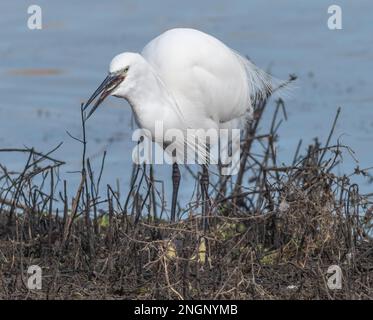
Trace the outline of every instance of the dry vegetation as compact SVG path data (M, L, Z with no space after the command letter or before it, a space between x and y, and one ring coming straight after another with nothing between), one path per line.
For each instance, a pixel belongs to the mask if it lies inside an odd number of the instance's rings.
M275 155L278 128L282 117L287 117L281 99L276 104L268 135L259 132L263 113L271 104L262 101L257 104L255 120L246 128L242 143L241 169L236 179L221 177L211 187L209 226L205 233L201 227L199 190L186 213L188 217L172 225L164 217L164 198L157 188L151 167L133 166L131 191L124 196L110 186L100 186L102 170L95 175L85 154L86 136L82 137L83 151L81 182L74 198L70 199L66 181L59 183L58 169L63 163L52 158L53 153L41 154L32 149L8 150L0 149L0 152L26 152L29 156L22 172L9 172L4 163L0 165L0 299L224 299L373 299L373 209L370 195L360 194L358 185L351 183L352 176L335 174L335 169L344 154L351 152L349 148L340 144L331 145L333 131L338 117L338 112L328 139L323 146L317 141L302 154L300 144L290 166L279 166ZM38 264L43 270L43 289L39 290L27 290L27 267ZM330 265L340 265L343 275L342 290L330 290L327 285L327 270ZM368 176L367 172L357 168L354 174Z

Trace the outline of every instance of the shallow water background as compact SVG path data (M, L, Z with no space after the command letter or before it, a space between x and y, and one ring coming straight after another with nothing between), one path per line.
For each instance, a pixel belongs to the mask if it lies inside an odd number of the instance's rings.
M1 4L0 41L0 148L29 146L45 153L63 141L61 148L53 156L67 162L60 172L62 179L67 179L70 186L75 188L79 181L79 175L71 172L79 170L81 145L69 137L65 131L80 137L79 103L86 100L106 75L109 62L114 55L123 51L140 51L147 42L165 30L175 27L193 27L212 34L233 48L250 57L256 64L265 69L269 68L276 77L285 79L292 72L299 76L296 89L287 100L288 121L283 124L280 133L279 156L280 162L289 162L301 137L305 147L316 135L325 141L338 106L343 107L335 136L355 150L361 168L373 166L373 81L370 73L373 68L373 2L369 0L337 1L343 10L343 30L332 31L327 28L327 8L336 1L315 0L306 2L293 0L193 1L182 2L170 1L37 1L43 11L43 29L31 31L27 27L27 8L31 2L3 0ZM130 177L131 153L134 144L131 140L131 110L124 100L109 98L95 114L87 127L89 155L97 172L104 149L108 151L102 184L115 185L117 178L122 190L126 189ZM0 163L5 163L11 169L21 169L26 159L19 154L0 154ZM166 191L169 191L170 167L163 166L156 169L157 178L166 181ZM350 173L357 164L351 157L347 156L338 170ZM192 184L184 179L182 193L185 200L192 195ZM364 191L369 191L370 185L363 184Z

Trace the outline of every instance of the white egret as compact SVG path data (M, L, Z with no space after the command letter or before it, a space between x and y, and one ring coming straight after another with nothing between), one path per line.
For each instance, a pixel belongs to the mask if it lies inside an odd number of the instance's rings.
M114 57L111 62L108 76L85 104L84 111L98 97L87 117L88 119L106 97L110 95L126 99L131 106L137 123L141 128L147 129L153 134L153 139L164 147L168 145L171 141L158 141L154 134L155 121L162 121L164 130L175 128L185 130L189 128L198 129L218 129L222 127L230 127L238 120L252 117L255 98L267 96L271 90L272 79L252 63L214 37L194 29L179 28L167 31L150 41L144 48L141 53L124 52ZM173 188L171 211L171 221L175 221L176 204L180 180L180 173L177 161L174 161L172 174ZM203 210L203 215L207 216L208 206L208 175L207 164L204 164L201 182ZM193 140L184 142L198 148Z

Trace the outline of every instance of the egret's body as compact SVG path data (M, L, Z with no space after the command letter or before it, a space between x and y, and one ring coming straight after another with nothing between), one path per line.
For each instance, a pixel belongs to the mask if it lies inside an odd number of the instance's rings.
M217 39L202 32L190 29L174 29L164 33L150 42L142 51L142 55L163 81L169 93L173 95L179 108L188 125L192 127L205 129L218 128L222 122L226 122L244 115L246 111L251 111L250 106L249 88L245 68L238 56L230 49Z
M266 95L270 89L270 80L265 73L258 69L254 65L214 37L193 29L172 29L162 34L148 43L144 48L141 54L125 52L114 57L110 64L109 75L88 101L85 108L101 93L89 115L90 116L100 103L109 95L126 99L132 107L136 120L139 126L150 131L154 140L164 146L171 142L158 139L154 134L156 121L161 121L165 131L169 129L218 129L222 127L231 127L236 124L238 120L251 117L253 112L253 98ZM174 180L174 187L178 188L178 179ZM178 168L174 167L174 174L178 174ZM188 145L196 142L192 141L185 141ZM173 212L176 203L173 196Z

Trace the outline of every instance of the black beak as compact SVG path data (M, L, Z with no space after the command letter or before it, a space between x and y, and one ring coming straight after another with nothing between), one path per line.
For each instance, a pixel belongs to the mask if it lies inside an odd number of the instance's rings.
M100 85L92 95L86 103L83 108L83 111L85 111L91 103L95 100L98 95L100 95L100 96L97 100L88 114L85 119L86 120L92 115L99 106L112 91L124 80L125 76L120 74L109 74Z

